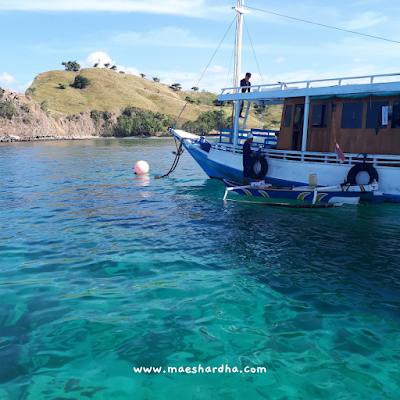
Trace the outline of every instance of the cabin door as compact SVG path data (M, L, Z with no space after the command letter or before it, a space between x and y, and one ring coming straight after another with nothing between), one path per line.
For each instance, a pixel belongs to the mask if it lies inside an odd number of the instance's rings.
M293 133L292 146L292 150L296 150L300 151L301 150L302 140L303 126L304 120L304 104L297 104L296 106L295 104L295 109L293 123Z

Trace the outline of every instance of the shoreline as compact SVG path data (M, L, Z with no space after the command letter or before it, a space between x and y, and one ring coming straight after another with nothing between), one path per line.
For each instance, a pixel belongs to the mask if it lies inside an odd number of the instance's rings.
M75 137L66 137L62 136L56 137L57 136L51 137L27 137L23 138L14 136L14 137L0 137L0 143L14 143L27 142L50 141L56 141L69 140L67 141L76 140L97 140L101 139L105 140L112 139L133 139L137 140L150 139L173 139L173 136L162 136L140 137L126 137L122 138L116 137L89 136Z
M64 136L42 137L20 137L14 136L4 137L0 137L0 145L3 143L16 143L27 142L50 141L56 141L69 140L67 141L76 140L106 140L110 139L117 140L158 140L173 139L174 136L169 135L167 136L161 136L139 137L114 137L92 136L84 136L78 137ZM210 135L205 137L211 139L220 136L218 135Z

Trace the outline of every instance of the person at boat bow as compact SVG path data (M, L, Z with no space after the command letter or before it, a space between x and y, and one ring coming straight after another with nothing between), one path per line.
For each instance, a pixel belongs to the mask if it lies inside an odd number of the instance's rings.
M243 185L246 186L249 184L249 180L252 166L253 162L252 157L256 154L251 151L251 145L253 141L253 136L250 132L247 136L247 140L245 142L243 146Z
M245 78L240 81L240 86L246 88L241 89L242 93L245 93L246 91L250 92L250 88L251 84L250 80L249 80L251 76L251 73L247 72L245 76ZM244 102L243 100L241 103L241 107L239 117L242 118L242 113Z

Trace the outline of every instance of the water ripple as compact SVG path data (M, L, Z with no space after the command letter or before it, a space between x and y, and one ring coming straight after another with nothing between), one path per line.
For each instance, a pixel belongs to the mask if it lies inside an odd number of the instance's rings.
M165 173L172 163L174 145L171 140L93 140L93 141L8 144L0 147L0 291L2 295L0 306L0 398L21 400L78 398L113 399L139 398L240 399L246 396L255 399L400 399L400 324L399 272L400 207L393 204L349 206L327 210L273 209L255 205L222 202L223 188L219 181L208 179L186 153L171 178L155 180L153 175ZM199 366L264 366L264 374L134 374L131 368L141 366ZM149 160L152 174L140 177L133 174L133 163L139 159Z

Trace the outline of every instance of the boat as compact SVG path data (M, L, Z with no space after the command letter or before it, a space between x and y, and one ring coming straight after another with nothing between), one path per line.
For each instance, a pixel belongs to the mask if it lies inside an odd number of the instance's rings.
M364 185L352 185L347 183L334 186L310 186L276 187L263 181L256 181L244 186L240 183L226 179L223 179L226 188L223 200L227 199L228 193L274 199L298 200L310 202L312 204L320 203L343 204L358 204L362 193L369 193L378 190L378 184L375 180L372 184Z
M370 185L375 181L379 182L379 190L368 191L360 194L361 199L376 202L400 202L400 139L400 86L400 73L291 82L252 86L250 91L242 93L238 80L240 75L241 27L244 13L248 12L244 7L244 0L238 0L238 6L234 8L237 14L235 73L234 87L223 88L217 99L221 102L234 101L234 118L233 129L221 129L217 140L212 142L198 135L173 128L169 129L210 178L226 179L240 183L243 179L242 152L244 143L251 132L254 138L251 150L260 152L260 157L254 162L251 176L252 180L262 180L277 187L306 186L310 174L316 174L320 185L327 187L343 182L353 185ZM280 130L246 129L250 107L256 103L264 108L272 104L283 104ZM238 117L243 103L246 111L244 118Z

